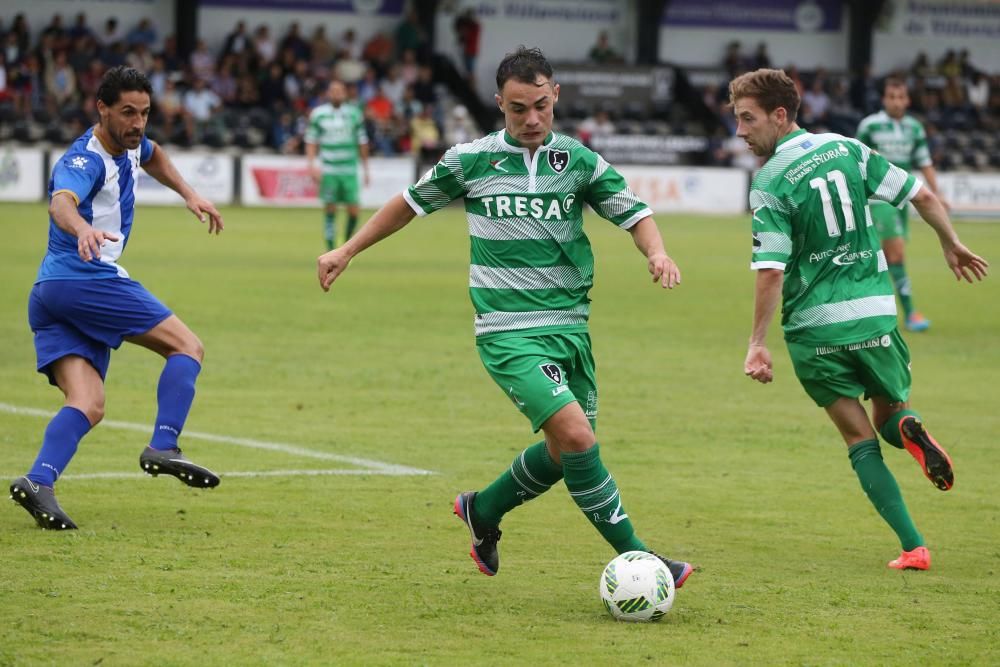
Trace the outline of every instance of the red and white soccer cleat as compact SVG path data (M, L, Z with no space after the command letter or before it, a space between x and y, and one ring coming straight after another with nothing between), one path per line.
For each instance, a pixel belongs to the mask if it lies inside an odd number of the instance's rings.
M930 553L926 547L921 546L909 551L903 551L899 557L889 562L887 566L894 569L903 570L911 569L916 570L929 570L931 562Z

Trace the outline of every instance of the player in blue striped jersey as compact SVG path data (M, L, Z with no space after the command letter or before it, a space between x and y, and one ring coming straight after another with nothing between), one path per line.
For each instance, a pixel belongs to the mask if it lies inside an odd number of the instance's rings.
M104 417L104 382L112 351L126 341L154 350L166 359L157 390L158 412L150 444L140 455L140 466L150 474L172 474L192 487L216 487L218 476L185 458L176 444L194 397L195 382L203 357L203 346L195 334L118 263L130 235L134 217L136 179L139 167L183 197L188 208L216 234L224 227L218 210L186 183L162 148L144 136L151 105L151 86L145 75L129 67L115 67L106 73L96 94L100 123L85 132L55 164L49 186L49 244L30 295L28 315L36 349L37 369L65 394L65 404L47 426L38 457L28 473L11 483L11 496L44 528L67 529L77 528L56 501L53 489L85 434Z

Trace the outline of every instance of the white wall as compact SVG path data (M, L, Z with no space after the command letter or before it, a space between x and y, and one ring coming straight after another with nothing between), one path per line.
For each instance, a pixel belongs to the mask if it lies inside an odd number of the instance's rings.
M164 37L173 33L175 28L175 0L3 0L1 12L4 19L4 28L9 28L14 16L19 13L25 14L34 39L49 22L54 14L58 13L62 15L63 25L67 28L71 27L77 14L81 12L86 14L89 26L97 33L101 31L107 18L114 17L118 19L118 26L125 34L143 18L150 18L156 27L161 45Z
M898 0L892 0L887 11L873 37L873 69L879 73L911 66L918 51L925 51L933 64L948 50L968 49L973 64L991 73L1000 73L1000 2L990 2L986 0L922 0L917 3Z
M462 62L453 27L456 13L469 6L475 9L482 27L480 49L475 76L479 94L490 100L495 92L495 68L505 55L521 45L540 48L550 61L586 61L600 31L608 31L611 47L623 54L626 60L634 61L635 49L633 3L614 0L458 0L453 3L453 11L439 11L435 26L437 51L452 56L458 64Z

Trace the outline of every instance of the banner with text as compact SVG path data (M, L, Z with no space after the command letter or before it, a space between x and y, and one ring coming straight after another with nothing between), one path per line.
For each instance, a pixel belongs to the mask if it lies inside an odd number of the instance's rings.
M39 149L27 149L2 148L0 152L0 201L40 201L46 194L46 182L43 163L45 154Z
M938 172L938 185L941 194L951 207L951 215L955 217L991 219L1000 219L1000 173Z
M748 201L749 175L745 170L727 168L695 167L660 167L629 165L615 166L639 198L646 202L655 213L670 212L724 214L738 214L747 211Z
M269 155L247 155L242 158L241 181L241 202L248 206L286 206L319 207L318 185L307 170L307 163L304 157ZM378 208L393 196L401 192L415 181L415 164L411 157L395 158L370 158L369 163L371 182L361 188L361 206L367 208Z
M839 0L758 0L752 3L736 2L729 0L673 0L668 3L663 18L663 25L719 29L724 28L735 28L753 30L776 30L801 32L840 31L842 4Z

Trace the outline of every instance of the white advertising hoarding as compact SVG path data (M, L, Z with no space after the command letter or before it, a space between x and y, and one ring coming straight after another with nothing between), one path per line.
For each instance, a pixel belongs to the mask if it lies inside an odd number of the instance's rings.
M646 202L655 213L670 212L725 214L738 214L747 211L749 175L745 170L726 168L695 167L615 166L639 198Z
M224 154L170 152L169 157L181 175L199 194L218 206L232 204L234 200L234 157ZM139 173L136 191L136 201L141 204L180 205L184 203L180 196L150 176L144 170Z
M39 201L45 196L46 188L43 163L45 154L40 150L34 149L20 149L6 147L0 150L0 201Z
M937 177L940 193L951 207L951 215L955 217L981 218L1000 219L1000 172L986 173L949 172L939 173Z
M307 160L303 157L268 155L245 155L242 159L241 182L241 202L247 206L286 206L319 207L318 185L307 170ZM365 208L378 208L393 196L401 192L415 181L415 166L412 157L394 158L370 158L369 165L371 180L369 185L361 189L361 206Z

